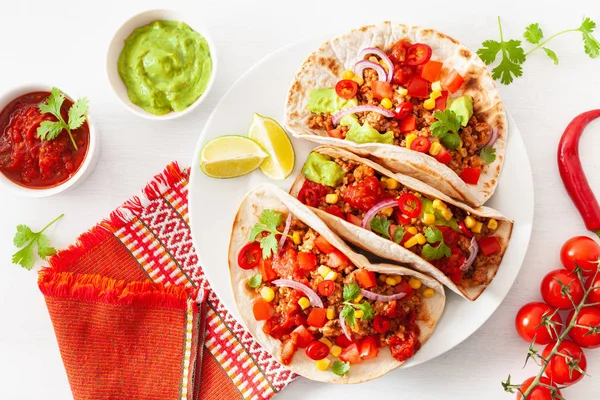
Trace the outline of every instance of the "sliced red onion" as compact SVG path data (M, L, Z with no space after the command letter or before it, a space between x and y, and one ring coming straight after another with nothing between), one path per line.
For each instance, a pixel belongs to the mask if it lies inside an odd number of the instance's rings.
M470 254L466 261L463 264L460 268L462 271L466 271L470 268L473 263L474 262L479 250L479 247L477 241L475 237L471 238L471 243L469 248Z
M342 330L344 334L347 338L348 340L352 341L352 338L348 330L345 322L345 318L342 317L340 312L339 322Z
M497 127L493 127L492 130L491 134L487 141L483 144L479 146L478 150L481 149L486 146L493 146L497 140L498 138L498 131Z
M387 199L389 200L384 200L378 203L371 208L365 215L361 223L361 227L368 230L371 230L370 221L382 210L386 208L393 207L397 207L399 202L395 199Z
M378 80L386 82L387 80L387 75L384 68L379 64L375 62L368 60L361 60L356 63L354 67L354 75L362 77L364 69L370 68L375 70L378 74Z
M279 287L290 287L302 291L307 297L310 301L311 305L314 307L324 308L324 304L317 293L307 286L301 283L288 279L277 279L271 283Z
M287 217L284 229L282 233L282 235L279 241L279 249L281 250L283 247L287 238L287 236L289 232L292 218L292 214L290 212Z
M393 118L395 114L393 110L388 110L384 108L372 105L362 105L343 109L334 114L332 118L333 125L338 125L340 120L345 116L351 114L362 112L376 112L381 114L389 118Z
M376 301L388 302L394 300L398 300L404 298L406 295L406 293L402 292L391 295L383 295L368 291L364 289L361 289L361 293L365 298Z
M373 47L367 47L359 52L358 57L360 61L370 54L374 54L384 61L388 69L387 76L387 82L391 82L393 77L394 69L394 64L386 54L385 52L377 48Z

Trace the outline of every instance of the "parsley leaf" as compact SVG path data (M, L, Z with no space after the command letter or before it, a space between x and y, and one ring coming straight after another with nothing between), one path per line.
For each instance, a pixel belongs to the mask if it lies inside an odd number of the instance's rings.
M249 287L254 288L258 288L262 283L262 276L259 272L259 274L257 274L248 279L247 283Z
M340 315L346 322L348 324L353 327L356 323L355 316L355 309L350 305L345 303L344 307L341 312Z
M445 256L449 258L452 253L450 248L444 243L443 236L440 230L433 226L429 226L425 231L425 236L428 242L429 243L424 245L421 253L424 259L429 260L438 260ZM440 243L435 247L430 244L434 244Z
M431 132L434 137L438 137L444 146L448 148L455 149L460 145L460 138L458 134L461 124L461 117L457 116L453 110L447 109L443 111L436 110L434 113L434 117L438 120L431 125Z
M365 300L362 303L354 305L358 310L362 310L363 311L363 315L360 319L368 320L372 320L375 314L375 312L370 303Z
M538 23L533 23L526 27L526 29L524 35L523 35L526 40L530 43L534 44L538 44L539 42L543 37L543 33Z
M398 226L394 232L393 237L393 241L398 244L400 244L402 241L405 235L405 230L402 226Z
M597 24L588 17L583 20L581 26L577 29L582 32L582 34L584 45L584 52L592 58L597 58L600 54L600 44L596 38L592 34Z
M385 217L375 216L370 222L370 226L372 230L387 239L391 239L389 233L389 229L391 222Z
M339 376L342 376L346 374L350 371L350 363L348 362L343 362L339 360L335 360L332 365L331 370L333 373Z
M257 236L263 232L268 232L269 235L260 239L260 245L262 252L263 259L267 259L278 250L278 242L276 235L284 233L278 231L277 228L283 220L283 215L275 210L265 209L262 212L258 222L251 228L250 235L250 241L257 241Z
M360 293L360 286L356 283L352 282L354 283L347 284L344 286L343 291L343 299L346 301L351 301L355 299Z
M35 260L34 245L37 245L37 252L40 258L44 259L56 253L56 249L51 246L49 238L43 234L45 230L57 221L65 215L63 213L38 232L33 232L27 225L18 225L16 233L13 239L13 243L17 247L21 249L12 255L12 263L17 264L30 271L34 265Z
M555 52L552 50L546 47L543 47L543 49L548 56L553 62L556 65L558 65L559 61L557 56Z
M480 152L479 156L483 159L486 164L490 164L494 162L496 158L496 149L491 146L485 146Z
M72 105L68 111L68 123L62 118L61 109L65 99L65 95L59 89L55 87L51 89L51 93L46 100L37 106L42 114L52 114L56 119L56 121L44 120L37 129L37 136L42 140L46 141L55 139L63 130L66 130L73 146L77 151L78 147L72 135L72 131L82 126L85 121L88 108L88 103L86 98L79 99Z

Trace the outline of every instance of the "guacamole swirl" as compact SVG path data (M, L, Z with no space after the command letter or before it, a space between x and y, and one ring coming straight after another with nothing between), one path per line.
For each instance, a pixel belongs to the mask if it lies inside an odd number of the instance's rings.
M146 25L135 29L127 39L118 59L118 69L120 77L127 87L129 100L151 114L163 115L173 111L182 111L196 101L205 92L212 73L212 61L208 44L205 38L193 30L183 22L158 20Z

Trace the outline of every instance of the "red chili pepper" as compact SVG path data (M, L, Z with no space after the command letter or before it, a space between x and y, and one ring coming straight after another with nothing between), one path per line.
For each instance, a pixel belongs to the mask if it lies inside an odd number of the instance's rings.
M587 229L595 233L600 237L600 206L589 184L582 166L579 155L579 141L586 126L593 120L600 117L600 109L588 111L583 113L574 118L564 131L559 144L557 157L559 170L564 185L568 193L583 219Z

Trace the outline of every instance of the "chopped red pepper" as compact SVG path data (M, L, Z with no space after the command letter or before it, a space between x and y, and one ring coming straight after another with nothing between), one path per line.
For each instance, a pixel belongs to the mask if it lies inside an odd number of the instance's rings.
M483 255L488 256L497 253L501 251L501 247L499 239L493 236L491 237L481 237L478 241L479 248Z
M334 246L333 246L322 236L318 236L314 241L314 243L318 250L322 252L323 253L328 254L336 250Z
M267 259L263 259L262 256L259 263L259 270L262 276L263 283L264 282L268 282L273 280L277 278L278 276L276 272L274 271L272 267L272 263L273 259L271 258Z
M330 214L338 217L344 219L344 215L339 207L335 205L333 205L326 208L325 211Z
M377 282L376 277L374 272L362 269L360 269L355 272L355 275L356 279L361 287L366 289L371 288L377 285Z
M420 98L427 98L429 95L429 83L419 75L415 75L408 84L407 89L409 96Z
M474 185L478 183L482 171L481 167L472 168L468 167L463 169L459 176L462 180L468 184L474 184Z
M390 83L382 81L371 81L371 85L373 97L374 97L380 100L384 98L393 99L394 91Z
M456 70L452 69L448 75L446 77L443 82L443 86L447 88L450 93L454 93L459 90L463 83L464 83L464 79Z
M266 320L270 318L274 310L273 306L268 302L261 298L258 298L253 304L253 310L254 318L258 321Z
M416 116L412 115L409 116L404 118L400 123L400 129L401 133L408 133L413 131L416 130Z
M320 328L324 326L327 321L326 313L327 311L325 308L321 308L313 307L307 319L308 326L309 325L313 327Z
M441 95L440 97L436 98L435 103L435 110L439 110L442 111L446 109L447 102L448 96L448 91L446 90L442 90Z
M307 271L311 271L315 268L317 263L317 259L315 254L311 252L298 252L297 259L299 267L303 270Z
M446 164L450 163L452 161L452 157L450 153L442 146L438 154L434 157L437 161L441 163Z
M352 343L344 349L342 353L340 354L339 359L345 362L349 362L351 364L356 364L361 362L362 360L360 356L360 352L357 344L356 343Z
M442 62L430 60L424 64L422 69L421 76L426 80L430 82L434 82L438 80L443 64Z

